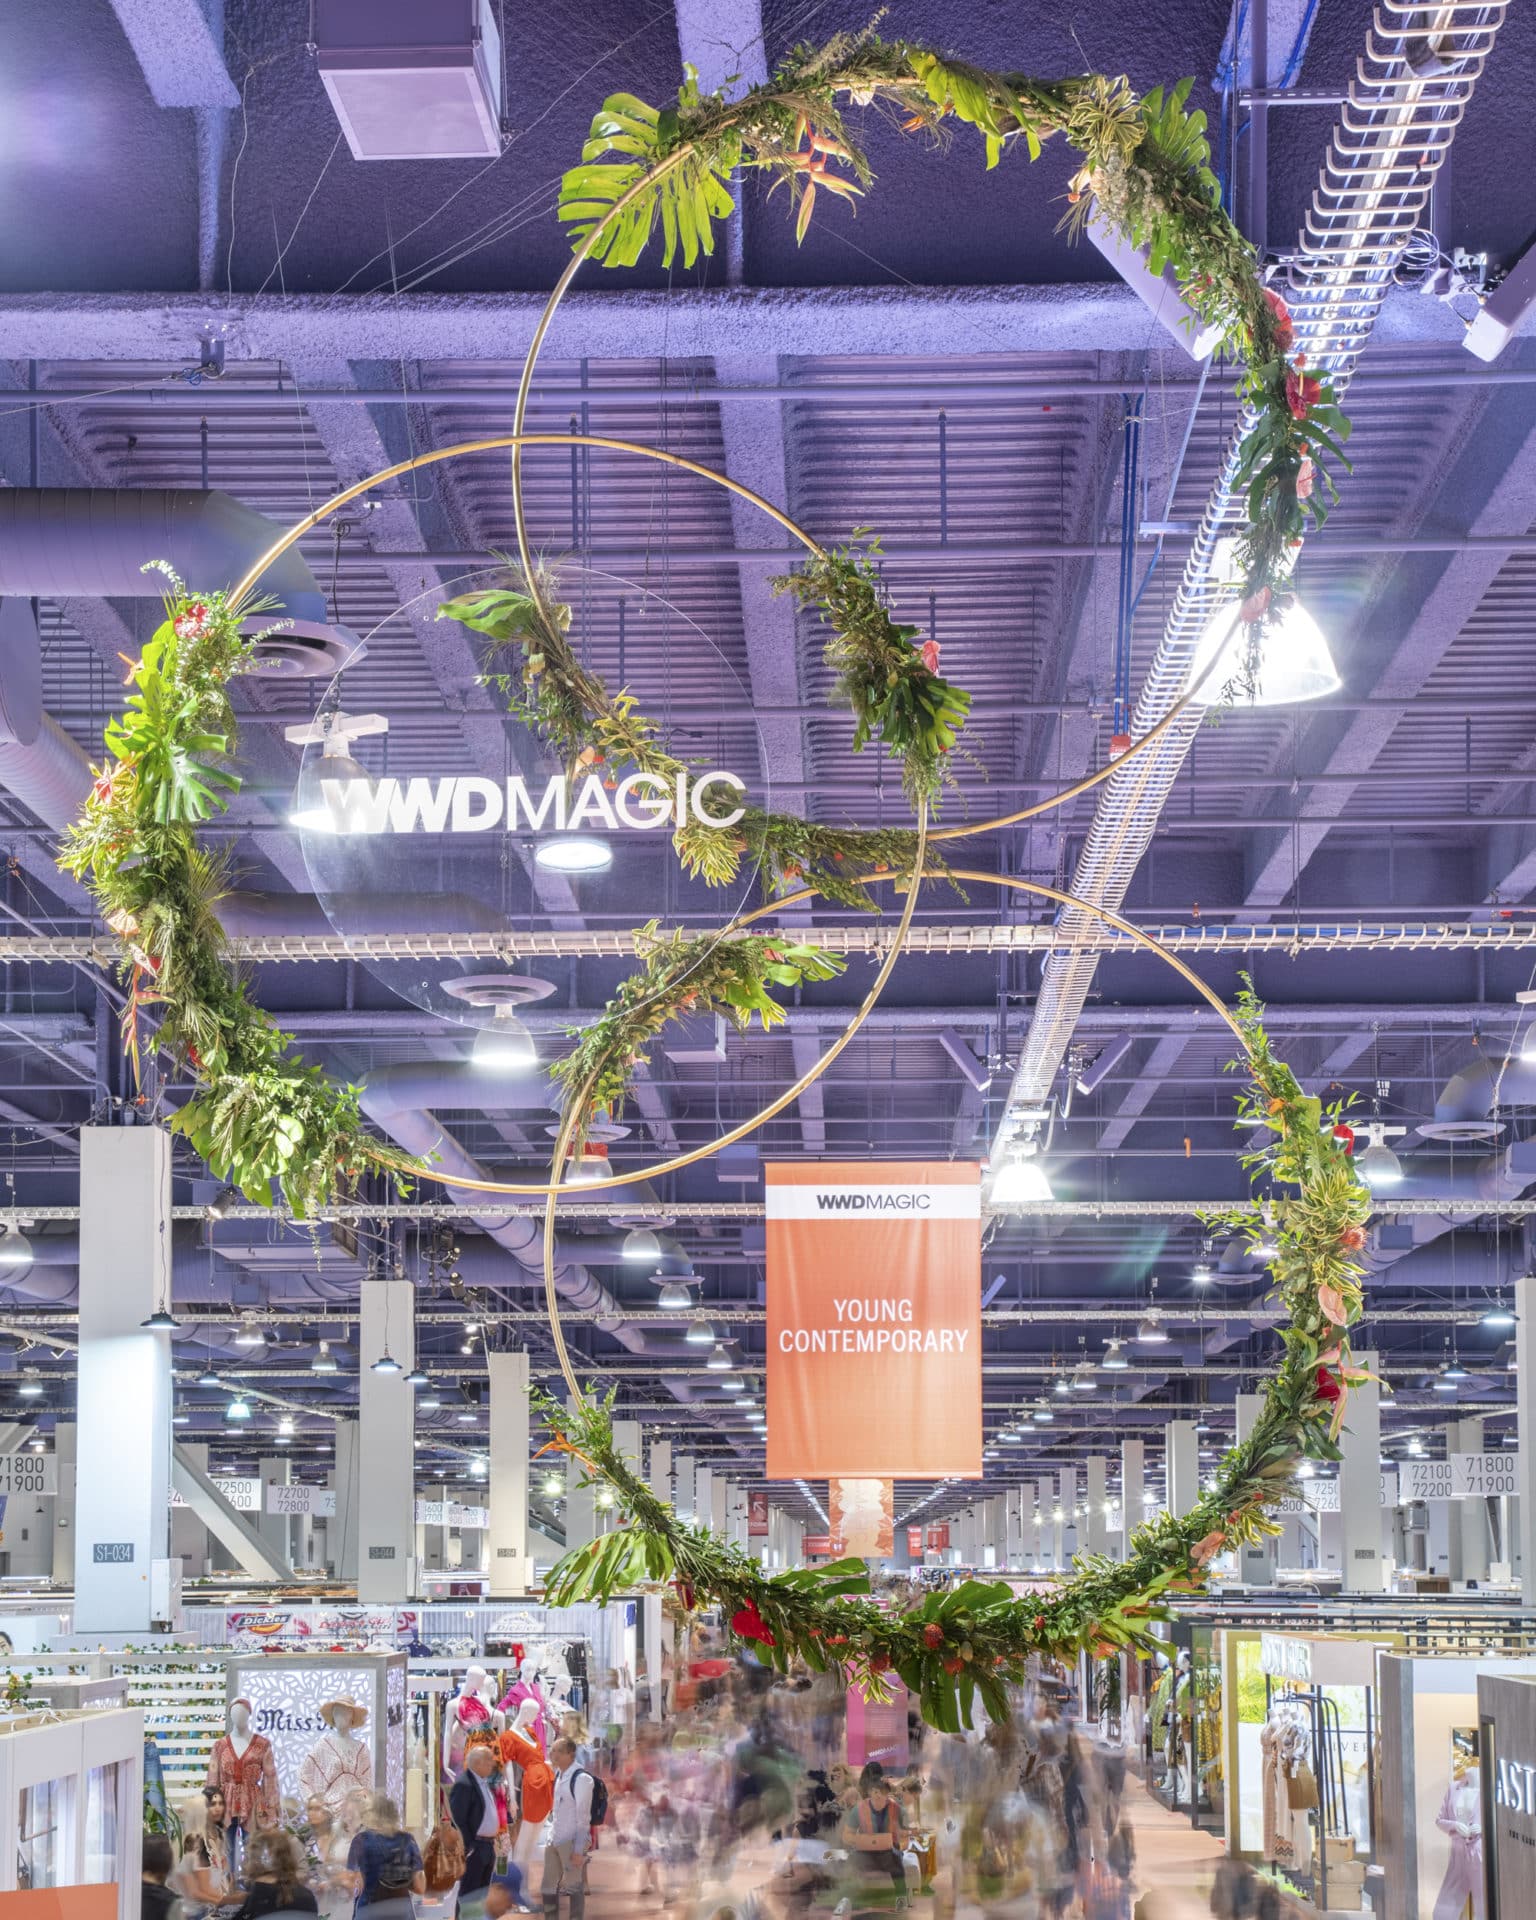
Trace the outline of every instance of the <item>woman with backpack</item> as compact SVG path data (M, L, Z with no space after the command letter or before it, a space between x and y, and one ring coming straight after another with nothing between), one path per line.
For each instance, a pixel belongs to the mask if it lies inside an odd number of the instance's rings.
M391 1798L380 1793L372 1797L364 1824L352 1840L346 1863L356 1881L355 1913L365 1908L391 1909L401 1915L414 1915L413 1894L425 1892L425 1877L421 1855L414 1838L402 1828L397 1807Z

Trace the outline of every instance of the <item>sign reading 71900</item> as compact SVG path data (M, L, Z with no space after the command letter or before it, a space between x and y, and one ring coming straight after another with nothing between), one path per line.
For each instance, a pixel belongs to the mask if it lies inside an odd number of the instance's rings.
M57 1459L55 1455L23 1452L0 1455L0 1495L54 1495L57 1490Z

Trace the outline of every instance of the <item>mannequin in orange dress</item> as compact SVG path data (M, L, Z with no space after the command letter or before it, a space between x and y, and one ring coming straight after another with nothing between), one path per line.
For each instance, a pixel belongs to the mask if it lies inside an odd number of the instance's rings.
M528 1698L520 1704L514 1724L500 1735L500 1753L504 1767L515 1765L522 1770L520 1800L521 1823L514 1842L512 1857L527 1875L539 1834L553 1807L554 1775L535 1727L541 1712L538 1702Z

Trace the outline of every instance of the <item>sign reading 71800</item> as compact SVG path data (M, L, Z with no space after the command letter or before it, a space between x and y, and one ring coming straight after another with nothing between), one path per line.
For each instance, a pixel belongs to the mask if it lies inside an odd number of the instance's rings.
M0 1496L30 1495L54 1495L57 1490L57 1457L51 1454L12 1453L0 1456Z

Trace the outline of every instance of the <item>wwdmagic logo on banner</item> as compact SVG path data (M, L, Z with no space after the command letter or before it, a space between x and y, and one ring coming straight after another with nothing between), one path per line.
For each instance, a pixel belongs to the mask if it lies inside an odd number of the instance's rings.
M933 1478L980 1475L981 1466L980 1173L974 1163L798 1163L766 1166L769 1478Z

